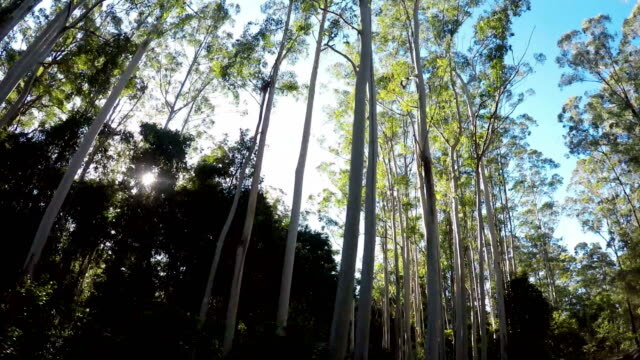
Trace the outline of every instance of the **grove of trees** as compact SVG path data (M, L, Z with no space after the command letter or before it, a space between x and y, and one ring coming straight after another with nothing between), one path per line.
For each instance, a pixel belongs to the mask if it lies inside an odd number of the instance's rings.
M552 60L521 43L514 52L514 22L537 4L529 0L271 0L237 4L226 0L4 0L0 2L0 218L4 224L0 244L0 359L29 359L417 359L613 359L640 349L640 2L617 29L608 15L596 14L556 41L560 56ZM558 85L569 93L581 83L594 89L568 99L557 111L568 152L578 162L570 180L558 175L560 164L527 143L536 120L521 109L534 90L522 86L544 61L554 61L563 73ZM290 141L298 158L288 199L267 188L262 181L273 171L263 166L271 141ZM555 233L562 216L576 218L583 231L599 238L600 242L578 242L572 250ZM320 144L333 160L309 168L313 123L321 119L331 127L331 135ZM302 123L300 138L284 139L269 130L271 124L285 121ZM223 133L219 124L234 124L244 111L256 128ZM305 112L275 113L276 108L292 98L305 103ZM330 187L307 189L309 176L324 176ZM246 7L261 7L260 19L246 19ZM231 115L218 110L220 102L239 110ZM560 202L557 192L568 183L568 196ZM318 97L331 98L329 107L315 105Z

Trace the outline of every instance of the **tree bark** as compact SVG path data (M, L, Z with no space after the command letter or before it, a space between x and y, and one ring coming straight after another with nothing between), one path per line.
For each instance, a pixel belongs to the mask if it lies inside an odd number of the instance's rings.
M71 0L63 7L45 27L31 43L20 57L7 71L5 76L0 83L0 105L4 104L7 98L23 77L30 72L34 71L38 64L46 58L57 41L65 33L65 26L71 14L88 0L79 0L75 2Z
M463 265L464 261L462 257L463 251L458 210L459 206L457 197L458 191L456 161L455 147L450 147L449 150L451 193L451 214L453 238L453 246L454 287L455 299L454 297L455 307L455 358L458 360L463 360L467 359L465 339L466 337L465 300L464 287L464 272Z
M369 137L366 182L365 205L364 244L359 304L357 314L355 348L355 360L368 360L372 296L373 290L376 236L376 191L378 147L376 95L375 79L373 65L373 60L371 59L369 82Z
M290 220L287 236L283 266L279 300L276 321L278 335L285 335L288 315L291 285L293 273L295 253L299 223L305 169L310 136L317 79L321 50L322 52L324 30L327 14L326 8L329 4L325 1L319 26L309 87L306 111L301 144L297 166L295 172L294 186Z
M485 248L484 239L484 227L482 213L482 205L480 179L479 169L476 169L476 204L477 226L478 250L478 284L477 284L479 295L479 324L481 348L481 360L487 360L487 342L488 344L486 329L487 324L486 313L486 305L484 265L484 252Z
M10 127L20 114L21 109L24 102L30 94L33 84L37 77L37 69L31 73L28 79L24 83L19 95L16 99L7 110L3 116L0 120L0 130L6 128Z
M391 179L391 175L395 176L390 164L383 164L389 169L386 170L388 187L390 193L389 196L391 200L391 207L392 237L394 249L394 265L395 299L395 315L394 320L395 332L396 358L401 360L403 343L402 338L403 328L401 320L402 312L400 308L400 304L401 298L400 294L399 267L399 261L397 241L397 232L396 217L395 213L396 209L395 191L395 187ZM389 151L390 153L394 150L392 144L389 140ZM389 158L389 163L392 161ZM382 159L384 163L384 156Z
M489 192L491 191L489 188L485 173L484 165L480 160L479 167L479 172L483 190L485 207L487 216L491 247L493 254L493 264L496 288L497 308L499 324L500 346L501 359L504 360L508 359L507 352L507 324L504 297L504 292L503 273L500 260L500 251L498 247L497 231L495 225L495 219Z
M289 36L289 29L293 7L293 0L290 0L288 5L286 19L282 37L278 52L273 67L270 79L270 86L262 122L261 133L254 168L254 172L248 202L243 231L236 252L235 263L226 318L223 345L223 356L227 356L231 350L235 333L237 312L239 301L243 270L254 221L259 187L261 175L261 171L270 119L278 76L281 64L284 58Z
M0 43L18 23L23 20L26 15L42 1L40 0L15 0L0 10L7 10L5 15L0 21Z
M440 265L440 248L434 176L427 126L426 93L420 50L419 0L415 0L413 12L413 37L414 63L417 81L419 108L419 151L422 168L425 196L423 203L423 215L426 233L427 253L427 321L427 340L425 344L425 353L428 359L441 359L441 346L443 342L442 309L442 283Z
M347 204L344 237L336 296L331 328L329 346L329 358L335 360L343 360L346 354L346 345L348 326L348 306L352 300L354 283L355 265L357 253L360 217L362 177L364 154L364 134L366 111L366 91L367 81L370 76L372 47L371 42L371 11L368 0L360 0L360 11L362 28L361 35L360 65L356 79L354 113L353 130Z
M233 200L228 214L222 229L218 237L210 269L209 274L199 312L199 317L202 322L205 320L213 287L216 274L220 259L223 246L236 213L239 201L242 193L242 189L250 162L255 150L256 145L260 130L261 118L259 118L249 151L243 161L239 172Z
M387 229L387 225L385 222L384 227L384 236L381 240L381 248L383 256L383 271L384 287L383 292L384 296L383 301L383 332L382 349L390 349L390 325L389 282L388 270L387 247L388 234ZM382 217L386 219L386 216Z
M32 275L35 267L39 260L56 218L73 182L74 178L91 148L100 130L112 108L137 68L142 58L160 27L160 21L154 25L148 36L139 44L137 49L127 66L112 89L110 94L100 111L85 134L78 149L72 158L67 168L63 177L54 193L54 195L43 216L24 264L23 268L27 275Z

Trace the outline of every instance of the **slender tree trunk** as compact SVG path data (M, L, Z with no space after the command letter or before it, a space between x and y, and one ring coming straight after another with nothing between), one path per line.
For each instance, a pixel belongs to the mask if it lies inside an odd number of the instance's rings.
M491 247L493 252L493 264L495 279L496 289L497 307L499 323L500 347L501 359L504 360L508 359L507 352L507 324L504 297L503 273L500 261L500 252L498 246L497 232L495 225L495 219L489 192L488 182L485 173L484 164L480 161L480 175L483 189L485 206L487 215Z
M325 1L319 26L317 39L309 86L307 104L302 139L298 161L295 174L293 197L284 258L280 291L276 323L277 327L277 333L284 336L287 323L289 304L291 285L293 273L295 253L300 215L304 175L310 136L316 85L321 51L322 51L324 30L327 13L326 8L329 4Z
M19 22L23 20L26 15L42 1L40 0L15 0L0 10L0 12L5 14L0 20L0 43L8 34Z
M401 294L400 296L399 265L399 259L397 241L397 232L396 217L395 213L396 209L395 190L395 186L391 180L392 176L395 177L395 175L390 164L392 155L389 155L389 164L384 163L388 170L386 171L388 187L390 193L389 197L391 201L392 237L394 248L394 271L395 293L395 316L394 321L395 329L396 359L402 359L402 354L403 342L402 340L403 328L401 320L402 312L400 308ZM389 140L389 153L393 153L393 147L391 142Z
M293 0L290 0L288 4L286 19L284 26L283 34L273 68L270 80L270 85L262 123L261 134L255 161L254 170L243 230L236 253L235 263L226 318L223 345L223 355L227 356L231 350L235 333L237 312L239 301L243 271L252 231L254 220L261 174L262 163L263 159L270 119L279 71L284 58L289 36L291 16L293 8Z
M348 195L343 246L339 274L329 346L330 359L337 360L343 360L346 354L346 333L348 329L347 307L352 298L358 242L361 200L362 177L364 154L364 134L366 111L366 90L367 82L370 77L372 49L371 38L371 11L368 0L360 0L361 28L361 41L360 64L356 79L353 131L348 191Z
M116 114L120 105L122 98L118 98L118 99L111 110L110 114L105 122L105 123L98 134L96 139L96 143L88 154L78 177L78 181L84 181L88 172L96 157L99 151L105 146L109 139L109 136L104 133L105 127L110 126L113 122Z
M487 323L486 314L486 305L484 265L484 254L485 249L484 238L484 227L482 213L482 206L480 180L479 170L476 168L476 203L477 225L478 249L478 275L479 305L479 323L481 347L481 360L487 360L487 338L486 327Z
M636 325L636 321L634 313L629 297L625 296L625 301L629 318L631 330L634 337L634 341L636 346L640 348L640 338L638 335L638 330ZM614 239L611 248L613 250L618 268L622 270L623 268L622 264L620 260L615 238Z
M403 346L404 358L410 359L412 356L411 322L411 277L410 273L411 265L411 261L409 255L409 241L406 229L408 228L407 217L404 210L402 193L399 188L396 192L397 196L398 210L400 228L400 232L402 240L402 250L401 255L403 267L403 323L404 332L403 335ZM399 169L395 155L392 151L391 153L394 169L394 174L399 174ZM401 175L407 176L407 168Z
M360 296L357 317L357 323L355 345L355 360L368 360L372 299L375 261L376 224L376 191L378 147L377 120L375 79L372 58L371 61L369 83L369 137L366 182L365 205L364 242L361 279Z
M387 229L387 225L385 222L384 227L384 238L381 239L381 245L383 257L383 270L384 288L383 311L383 335L382 348L387 350L390 349L390 332L389 289L387 245L388 236Z
M469 301L471 312L471 340L472 360L478 360L479 356L478 351L477 336L478 332L477 331L478 323L477 308L479 307L478 300L473 273L474 273L473 254L470 252L469 254L470 262L468 266L470 275L469 280L469 295L470 293Z
M191 115L196 104L197 99L194 99L189 106L189 110L188 110L187 114L183 120L183 122L180 130L180 134L184 134L185 131L190 120Z
M34 71L38 64L46 58L57 41L65 33L65 26L72 13L79 7L87 1L85 0L79 0L75 1L71 0L61 9L45 27L31 43L20 57L7 71L5 76L0 83L0 105L5 103L7 98L23 77L30 72Z
M205 320L214 283L215 277L218 267L224 243L236 213L239 201L242 193L242 189L250 162L254 153L262 121L262 118L260 117L257 124L251 144L250 148L246 156L243 160L239 173L236 186L233 200L228 214L222 229L218 237L211 265L209 274L199 312L199 317L202 322ZM264 103L265 93L261 102Z
M168 129L171 122L180 109L176 110L177 105L186 84L197 64L200 55L209 38L210 34L208 32L200 43L197 48L186 72L181 82L173 102L171 104L168 114L166 121L165 119L164 129Z
M423 214L426 232L427 252L427 321L427 340L425 344L425 352L428 359L441 359L440 349L443 342L442 311L442 282L440 266L440 246L438 228L435 187L431 154L427 128L426 91L421 60L420 49L419 1L415 0L413 18L413 38L414 58L418 92L419 108L419 150L422 167L425 196L423 204Z
M465 339L466 327L465 312L464 279L464 272L463 265L464 261L462 257L463 251L463 247L460 232L460 226L458 210L458 200L457 195L458 191L455 148L450 146L449 152L450 168L451 194L451 214L453 238L453 254L454 258L453 265L454 269L455 315L455 358L458 360L463 360L467 359Z
M0 129L2 129L10 127L20 114L21 109L24 102L30 94L33 84L37 77L37 68L31 74L24 84L18 96L8 109L0 120Z
M511 257L511 270L512 274L517 274L517 267L516 262L514 242L515 234L511 215L511 211L509 203L509 198L507 190L507 179L505 174L505 170L501 161L499 170L502 184L503 195L505 206L508 227L509 229L509 244L510 250L509 254Z
M32 275L35 267L39 260L56 218L73 182L74 178L91 148L98 134L108 115L128 82L136 70L141 60L153 38L159 29L160 22L156 23L146 39L141 42L126 68L111 91L109 96L91 125L85 134L77 151L73 156L57 189L43 216L37 231L23 267L27 275Z
M395 311L396 343L396 356L399 360L403 358L403 337L404 329L403 322L401 321L403 312L401 308L401 303L400 282L399 278L400 274L399 267L399 255L397 238L396 234L395 217L395 207L394 205L392 214L394 226L394 234L393 238L394 246L394 269L395 291ZM395 204L395 199L391 202Z

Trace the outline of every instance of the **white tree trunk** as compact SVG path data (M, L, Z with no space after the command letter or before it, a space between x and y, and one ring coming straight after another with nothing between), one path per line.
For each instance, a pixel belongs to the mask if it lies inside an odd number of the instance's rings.
M326 7L329 5L325 2L319 26L310 81L301 145L295 175L290 221L288 229L283 266L276 322L277 329L276 331L280 336L285 335L285 331L287 323L292 279L300 215L304 175L308 150L312 120L317 78L321 51L323 46L323 38L327 14Z
M63 34L67 21L75 9L82 5L87 0L78 0L77 2L71 1L60 10L38 35L31 43L25 51L20 57L7 71L5 76L0 83L0 105L4 104L7 98L23 77L36 68L36 66L46 58L57 41Z
M56 218L73 182L74 178L91 148L94 142L96 137L110 112L128 82L136 70L153 37L159 29L160 23L156 23L153 29L146 38L139 44L137 49L124 71L120 76L100 111L85 134L78 149L71 159L63 177L54 193L54 195L45 212L40 223L32 244L23 267L25 271L28 275L32 275L35 266L38 262Z
M488 185L485 173L484 164L480 161L480 174L483 190L485 207L487 216L491 246L493 254L493 264L496 289L497 308L499 324L500 346L501 359L504 360L508 359L507 352L507 324L504 299L504 292L503 273L500 258L500 251L498 245L497 233L495 225L495 218L489 192L491 191Z
M390 212L392 228L392 239L394 248L393 252L394 258L394 267L395 303L395 315L394 319L395 335L394 343L396 344L396 359L402 359L402 340L403 328L401 320L402 312L400 308L400 304L401 298L400 294L399 269L399 261L397 241L397 234L396 217L395 212L396 210L394 185L391 179L393 175L395 179L395 172L392 170L391 165L386 163L384 157L382 159L385 166L387 168L386 175L389 193L389 197L391 201L391 208ZM391 142L389 140L389 153L393 152L393 147ZM390 159L393 156L388 155Z
M20 4L7 15L0 23L0 42L6 37L11 30L36 6L42 1L40 0L23 0ZM6 6L12 6L11 4Z
M367 82L370 76L372 47L371 40L371 11L368 0L360 0L361 30L361 40L360 63L356 79L353 130L349 176L348 195L343 245L334 310L331 328L329 346L329 358L335 360L343 360L346 354L348 325L348 308L353 296L354 279L359 233L362 179L362 174L364 166L364 135L366 112L366 92Z
M24 83L19 95L16 99L7 110L0 120L0 130L11 126L15 120L20 114L20 111L24 102L30 94L32 86L35 81L37 77L37 68L31 74L27 80L26 79Z
M223 345L223 355L227 356L231 350L235 334L237 313L239 301L244 265L254 222L259 187L261 175L261 171L270 119L279 71L284 57L289 35L289 29L293 7L293 0L290 0L288 5L285 25L277 56L274 62L270 80L270 86L262 122L261 133L256 156L252 181L243 230L236 253L235 263L226 318Z
M387 242L388 238L387 234L387 225L385 222L384 227L384 238L381 239L381 248L383 256L383 270L384 288L383 311L383 332L382 349L390 349L390 323L389 284L387 250ZM386 216L382 217L386 219Z
M442 311L442 282L440 266L440 248L434 177L430 147L427 128L426 91L421 60L420 47L419 0L414 0L413 31L414 65L416 74L419 105L419 152L422 169L422 181L425 194L423 202L423 215L426 232L427 254L427 278L427 340L425 344L425 353L428 359L440 359L443 340Z
M470 293L469 300L471 316L471 338L472 360L478 360L479 356L477 339L478 331L476 330L478 327L478 315L477 308L479 308L478 296L477 295L475 283L473 254L470 250L469 255L470 262L469 265L469 295ZM471 247L469 244L469 250Z
M238 177L232 204L222 229L218 237L210 270L199 312L200 321L204 321L206 316L217 270L219 263L223 246L229 230L235 216L240 198L242 193L242 189L250 162L254 153L260 129L261 119L259 119L252 141L250 148L241 166Z
M368 355L370 331L371 309L373 288L376 238L376 193L378 141L377 126L376 91L373 64L371 59L369 83L369 139L366 180L365 207L364 242L360 294L357 316L357 321L355 349L355 360L368 360Z
M487 344L488 342L486 330L487 323L486 314L485 273L484 275L484 253L485 249L484 238L484 227L482 213L482 203L479 170L476 170L476 209L477 221L478 255L478 273L477 284L479 295L479 323L481 347L481 360L487 360Z
M460 228L460 224L458 210L458 190L455 147L450 147L449 151L450 171L451 193L451 216L453 231L454 282L455 304L455 356L456 360L467 360L465 338L466 340L466 318L464 286L463 249Z

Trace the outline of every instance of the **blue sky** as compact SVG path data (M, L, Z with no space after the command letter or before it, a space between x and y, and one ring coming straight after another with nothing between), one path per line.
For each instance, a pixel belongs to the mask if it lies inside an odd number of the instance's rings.
M537 120L538 126L533 128L529 144L560 164L558 172L565 180L565 184L558 192L556 198L562 203L567 194L566 187L570 181L571 173L575 166L576 159L565 157L568 152L563 139L564 130L556 119L564 102L569 96L582 94L594 86L578 85L560 90L558 84L562 70L555 64L555 58L558 54L557 42L561 35L573 29L579 29L584 19L602 13L609 14L612 19L612 29L619 30L622 22L629 14L635 3L631 1L615 0L531 0L531 10L514 21L513 51L517 57L522 54L531 35L531 41L527 54L533 64L533 53L544 53L548 59L545 64L536 66L535 73L520 85L522 91L531 88L537 93L528 98L518 112L527 113ZM286 204L290 203L290 192L293 187L293 177L299 147L306 98L297 99L289 98L278 98L273 112L264 161L264 183L272 194L278 194ZM316 169L321 161L336 161L319 143L320 137L331 138L333 129L326 116L327 109L333 104L333 89L341 82L324 75L330 74L328 67L341 60L330 53L323 53L319 81L305 181L303 199L332 185ZM227 119L216 121L216 132L236 135L239 127L254 129L258 106L248 99L240 109L228 102L218 104L217 112ZM576 219L562 216L555 235L562 238L570 251L580 241L600 241L595 235L583 233ZM236 31L240 31L247 21L260 19L261 15L257 0L238 0L242 12L236 19ZM296 72L301 82L308 82L311 58L303 59L294 65L285 65L288 69ZM339 248L340 239L334 239L334 247ZM465 39L458 39L462 47Z

